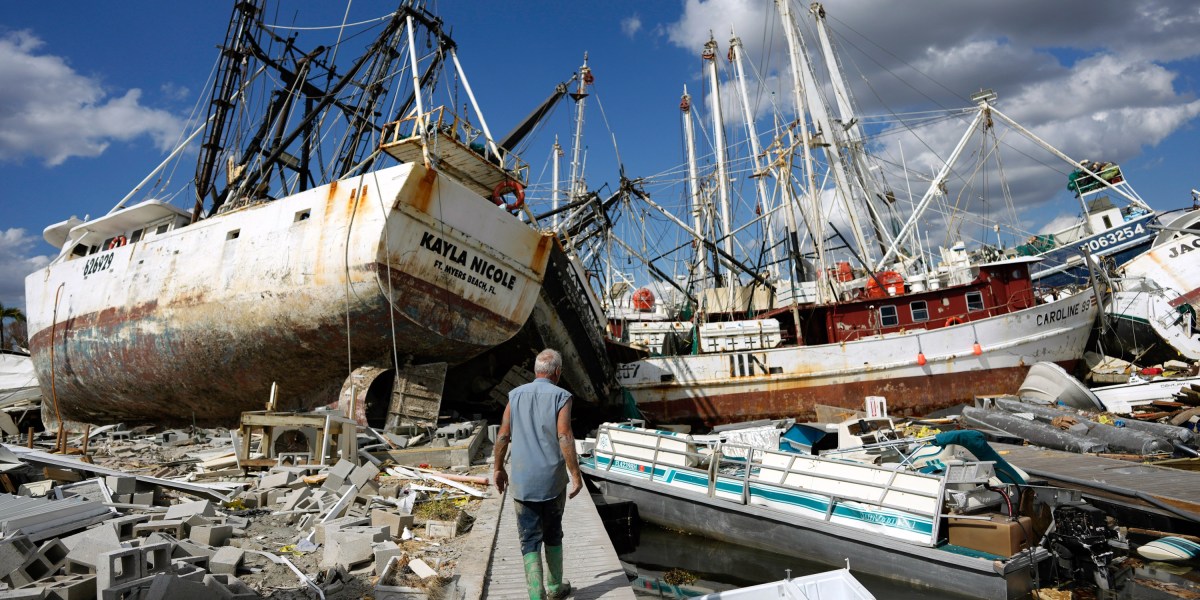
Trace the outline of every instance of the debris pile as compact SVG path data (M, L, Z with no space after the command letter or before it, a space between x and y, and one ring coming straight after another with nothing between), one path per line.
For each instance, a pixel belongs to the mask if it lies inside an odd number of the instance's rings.
M0 598L186 599L191 598L396 598L457 597L457 565L482 502L489 497L487 477L471 475L470 463L487 431L482 421L417 433L442 442L438 448L404 448L381 433L333 413L254 413L246 413L238 430L194 428L153 432L148 428L98 427L66 441L67 452L53 453L40 449L60 446L63 440L0 446L0 520Z

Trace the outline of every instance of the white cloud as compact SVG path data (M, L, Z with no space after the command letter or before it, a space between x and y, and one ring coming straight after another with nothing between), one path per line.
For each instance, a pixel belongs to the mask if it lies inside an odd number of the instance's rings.
M88 157L100 155L112 141L129 141L144 135L149 135L159 149L166 150L176 141L184 122L167 111L149 108L140 104L141 90L131 89L117 96L110 95L97 80L79 74L60 57L38 53L44 43L29 31L17 31L0 36L0 161L15 161L34 156L52 167L74 156Z
M26 276L49 263L51 256L31 254L39 240L20 228L11 228L0 231L0 302L7 306L15 306L25 311L24 292L24 280Z
M635 14L622 20L621 23L621 29L623 34L632 39L641 29L643 24L639 15L635 13Z

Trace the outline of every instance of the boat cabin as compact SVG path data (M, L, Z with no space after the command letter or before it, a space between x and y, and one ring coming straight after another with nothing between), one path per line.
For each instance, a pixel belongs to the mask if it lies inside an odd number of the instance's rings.
M92 220L81 220L75 217L48 227L43 231L43 238L50 244L61 249L58 260L70 260L116 249L122 246L159 236L190 223L191 215L188 211L160 200L151 199Z
M966 283L937 289L907 287L890 279L881 285L882 296L864 294L858 299L808 307L795 313L800 317L802 340L795 340L793 312L787 308L777 309L763 316L779 320L787 342L813 345L851 341L866 337L898 333L914 329L936 329L1000 315L1033 306L1036 302L1030 278L1030 265L1040 259L1032 257L1021 257L970 267L974 277Z

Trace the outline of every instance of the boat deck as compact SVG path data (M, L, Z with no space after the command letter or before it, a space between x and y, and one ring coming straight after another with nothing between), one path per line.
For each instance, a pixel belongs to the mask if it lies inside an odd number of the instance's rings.
M634 595L628 578L620 563L591 496L586 491L567 501L564 517L564 576L574 587L571 597L576 600L609 599L634 599ZM497 530L491 551L491 558L484 584L482 598L526 598L527 591L512 499L506 492L500 512Z
M1139 492L1162 503L1190 513L1200 514L1200 472L1189 471L1082 454L1033 447L994 443L993 447L1009 461L1034 476L1049 480L1052 484L1082 488L1085 494L1110 500L1123 501L1160 514L1169 513L1138 496Z

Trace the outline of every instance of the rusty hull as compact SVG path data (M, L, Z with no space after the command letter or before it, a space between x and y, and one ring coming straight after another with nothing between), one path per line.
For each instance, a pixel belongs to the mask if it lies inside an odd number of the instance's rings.
M1017 367L946 373L921 376L821 384L805 387L802 382L764 392L718 393L669 400L640 398L637 409L653 423L687 424L704 427L763 419L795 418L801 421L815 421L817 404L863 411L865 396L885 396L889 414L897 416L924 416L934 411L973 401L975 395L995 395L1013 393L1024 379L1030 367ZM1059 364L1069 371L1073 369L1076 361L1064 361Z
M305 408L336 401L340 386L354 366L392 362L393 343L401 361L461 363L516 335L530 315L545 271L550 240L460 186L418 166L405 165L206 219L162 236L113 249L112 269L84 276L81 260L60 260L26 278L32 357L45 398L55 396L64 418L92 422L141 421L232 423L243 411L264 409L272 382L279 385L278 410ZM448 258L421 247L422 232L432 231L496 265L514 278L511 288L490 291L453 274L437 273L434 260ZM55 295L64 289L54 317Z

